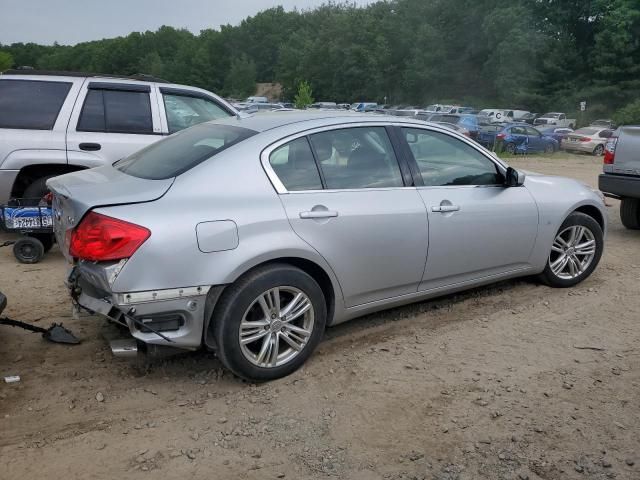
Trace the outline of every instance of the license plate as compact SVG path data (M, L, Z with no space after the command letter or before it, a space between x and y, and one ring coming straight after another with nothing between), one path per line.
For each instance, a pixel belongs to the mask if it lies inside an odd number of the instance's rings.
M576 142L579 140L575 138L570 138L570 141L572 142Z
M53 226L51 210L47 208L30 207L17 207L15 208L5 208L5 224L8 229L20 229L43 228L48 228Z

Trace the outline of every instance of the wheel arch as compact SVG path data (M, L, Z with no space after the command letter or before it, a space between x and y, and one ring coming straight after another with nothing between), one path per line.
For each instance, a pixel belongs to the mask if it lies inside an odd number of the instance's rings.
M88 167L66 164L44 163L35 163L21 168L14 182L11 192L11 196L19 198L28 186L36 180L40 178L52 175L60 175L86 169Z
M256 269L275 264L284 264L291 265L303 271L312 277L319 285L323 293L327 310L327 327L332 324L336 311L337 299L341 297L342 293L339 285L323 266L314 261L307 258L292 256L278 256L253 265L249 268L245 270L235 278L234 282L256 270ZM215 349L215 341L211 325L211 320L217 304L226 287L227 286L213 287L209 292L207 298L207 305L205 312L204 342L207 347L211 349Z
M604 234L606 227L605 220L603 214L597 206L587 204L578 207L570 213L574 213L576 212L585 214L593 218L600 226Z

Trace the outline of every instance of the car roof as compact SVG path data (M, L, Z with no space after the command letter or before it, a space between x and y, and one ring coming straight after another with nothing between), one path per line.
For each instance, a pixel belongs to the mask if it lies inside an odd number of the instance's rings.
M345 123L372 122L407 123L426 123L418 119L410 117L402 117L379 114L370 114L336 110L306 110L304 111L276 112L269 112L252 115L240 115L232 117L218 119L208 123L229 125L249 129L258 132L262 132L295 124L299 129L304 127L299 124L309 123L308 129L318 126Z

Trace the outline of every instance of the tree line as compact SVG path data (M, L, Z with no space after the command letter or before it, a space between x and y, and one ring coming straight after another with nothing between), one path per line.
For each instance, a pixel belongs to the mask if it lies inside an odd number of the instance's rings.
M199 86L223 95L241 98L253 93L256 82L281 82L286 97L292 100L300 82L307 80L317 101L373 101L400 104L424 105L435 102L524 109L534 111L555 110L575 113L581 100L587 101L587 117L612 116L616 111L640 111L640 6L639 0L390 0L359 8L352 4L330 3L312 10L286 12L282 7L269 9L243 20L239 25L203 30L197 36L186 30L163 26L156 31L135 32L123 37L81 43L73 46L20 43L0 46L0 67L29 65L40 69L80 71L128 75L142 72L174 82Z

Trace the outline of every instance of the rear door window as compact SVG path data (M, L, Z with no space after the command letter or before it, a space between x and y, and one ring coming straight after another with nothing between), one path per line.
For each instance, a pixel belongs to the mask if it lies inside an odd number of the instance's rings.
M357 127L327 131L314 134L309 137L324 179L327 189L354 189L400 187L404 185L399 165L389 138L384 127Z
M87 94L77 127L77 131L135 134L153 134L153 126L149 92L140 91L131 91L90 89Z
M183 173L234 145L256 134L253 130L228 125L212 124L201 124L179 132L149 146L114 164L117 169L123 172L136 177L155 180L171 178Z
M37 81L27 80L1 80L0 85L0 128L47 130L53 129L55 122L72 85L68 82Z

